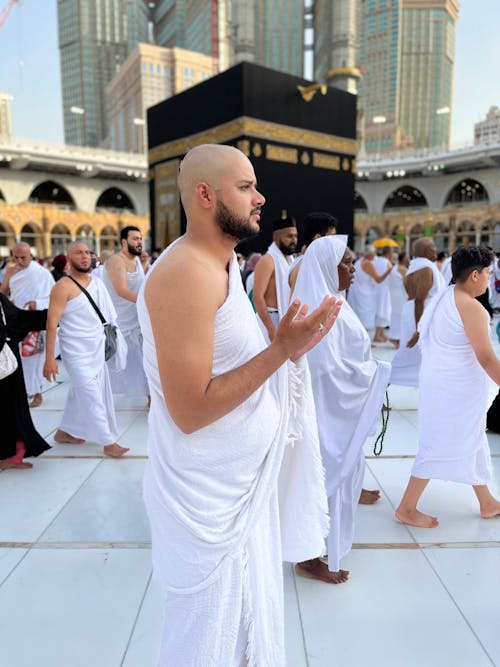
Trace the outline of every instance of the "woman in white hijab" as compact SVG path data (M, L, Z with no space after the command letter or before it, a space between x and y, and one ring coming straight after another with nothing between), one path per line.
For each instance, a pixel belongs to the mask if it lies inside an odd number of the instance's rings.
M365 464L363 450L363 444L374 428L382 406L390 372L390 364L373 359L371 351L371 342L366 330L348 303L344 301L334 327L318 346L309 352L308 356L317 415L322 457L326 473L326 486L329 503L330 531L328 538L328 566L318 558L296 564L296 573L330 583L340 583L347 580L349 572L340 569L340 561L351 549L354 532L354 517L361 491ZM336 235L316 239L308 248L304 256L293 295L313 309L320 304L325 294L342 295L352 282L354 271L351 252L347 247L347 235Z

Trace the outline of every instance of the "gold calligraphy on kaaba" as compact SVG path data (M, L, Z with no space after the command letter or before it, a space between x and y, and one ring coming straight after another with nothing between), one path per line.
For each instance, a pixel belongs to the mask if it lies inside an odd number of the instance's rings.
M271 144L266 144L266 159L297 164L298 162L298 150L294 148L289 148L275 145Z
M313 152L313 158L312 162L314 167L318 167L332 170L339 171L340 169L340 156L328 155L323 153Z

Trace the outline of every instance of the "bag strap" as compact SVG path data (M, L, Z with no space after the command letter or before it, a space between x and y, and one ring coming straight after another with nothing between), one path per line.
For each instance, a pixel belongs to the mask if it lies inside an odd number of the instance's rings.
M105 325L106 321L98 307L93 299L87 290L77 281L71 276L67 274L67 277L75 283L86 296L99 317L103 325Z
M7 327L7 325L4 311L3 306L0 301L0 309L1 311L3 324Z

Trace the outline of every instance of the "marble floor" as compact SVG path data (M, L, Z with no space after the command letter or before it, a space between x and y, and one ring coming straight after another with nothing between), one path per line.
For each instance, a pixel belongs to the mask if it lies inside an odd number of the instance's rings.
M8 470L0 473L0 667L152 667L156 664L162 621L162 598L151 576L149 529L141 498L141 479L146 459L147 412L143 403L117 398L119 442L131 448L128 458L121 460L103 459L98 445L56 445L35 461L33 471ZM285 563L287 666L292 667L484 667L500 664L500 519L480 520L472 489L458 484L431 482L422 502L422 509L439 515L440 527L430 530L411 528L396 522L392 514L406 484L416 447L417 390L390 386L391 413L383 451L377 458L373 453L373 438L366 442L366 488L381 488L382 498L375 506L359 506L354 547L342 566L352 572L350 582L335 587L296 577L291 566ZM33 411L34 423L50 443L61 416L68 385L64 374L59 384L46 387L43 406ZM488 435L493 456L494 488L500 489L500 436ZM374 354L389 359L394 351L380 346Z

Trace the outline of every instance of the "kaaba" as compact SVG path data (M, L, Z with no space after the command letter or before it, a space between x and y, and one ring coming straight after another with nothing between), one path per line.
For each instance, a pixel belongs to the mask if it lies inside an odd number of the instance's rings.
M236 146L252 161L259 190L267 200L262 211L260 236L244 244L244 252L265 251L272 240L272 221L284 215L295 217L300 231L302 220L309 211L328 211L339 220L339 233L353 234L354 182L356 143L356 95L247 62L243 62L203 82L148 109L148 129L151 214L151 240L153 248L163 248L185 231L185 220L176 183L180 161L190 148L203 143L222 143Z

